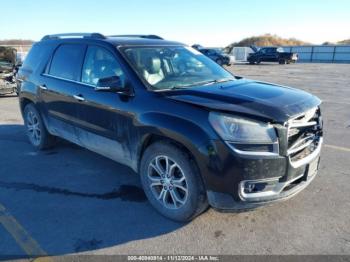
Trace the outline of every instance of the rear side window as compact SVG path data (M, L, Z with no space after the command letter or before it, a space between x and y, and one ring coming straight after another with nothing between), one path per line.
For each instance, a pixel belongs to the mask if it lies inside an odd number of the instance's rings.
M80 77L81 67L83 61L85 50L85 46L77 44L63 44L57 48L53 57L51 63L49 74L53 76L71 80L79 81Z
M27 70L36 71L42 63L47 63L50 54L53 47L41 44L34 44L31 48L23 63L22 68Z

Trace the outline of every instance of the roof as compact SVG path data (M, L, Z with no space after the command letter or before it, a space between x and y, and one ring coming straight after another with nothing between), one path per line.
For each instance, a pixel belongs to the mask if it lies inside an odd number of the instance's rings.
M164 40L157 39L153 39L134 37L108 37L104 40L111 43L116 46L129 45L185 45L179 42Z
M105 36L101 34L97 33L67 33L65 34L45 35L40 41L49 41L47 40L54 41L75 41L80 39L82 42L91 41L91 40L96 41L101 41L108 42L116 46L131 45L185 45L178 42L165 40L158 36L154 35L125 35Z

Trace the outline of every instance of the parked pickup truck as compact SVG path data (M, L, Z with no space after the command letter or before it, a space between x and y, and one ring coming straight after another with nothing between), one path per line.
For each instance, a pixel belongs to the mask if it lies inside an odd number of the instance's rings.
M260 62L279 62L279 64L289 64L293 62L294 64L298 59L298 54L294 53L286 52L284 52L283 48L279 47L264 47L255 52L250 54L247 59L250 64L260 64Z

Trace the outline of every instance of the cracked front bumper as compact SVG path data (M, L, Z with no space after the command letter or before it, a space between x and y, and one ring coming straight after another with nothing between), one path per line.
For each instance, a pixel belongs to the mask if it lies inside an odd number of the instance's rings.
M234 182L231 184L232 190L231 192L225 192L222 190L207 190L208 201L213 208L224 211L232 210L232 211L252 209L264 205L289 199L297 194L307 187L317 175L321 149L323 140L322 142L322 138L316 150L310 155L297 167L294 165L287 159L286 163L287 167L280 173L277 169L270 168L274 166L277 167L278 165L271 165L271 162L280 161L277 159L262 159L258 160L262 166L270 166L264 171L274 175L273 176L259 177L253 177L245 175L246 168L238 172L242 178L239 182ZM260 185L256 188L262 188L261 185L264 185L266 189L262 190L252 190L250 193L251 185ZM244 160L245 165L249 165L249 161L257 161L252 159ZM254 169L259 171L259 168ZM283 164L281 161L279 164ZM237 167L235 170L238 171Z

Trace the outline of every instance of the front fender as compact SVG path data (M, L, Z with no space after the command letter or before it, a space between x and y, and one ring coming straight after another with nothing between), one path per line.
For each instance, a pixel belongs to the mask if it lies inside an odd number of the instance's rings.
M194 122L188 120L180 117L168 114L158 112L144 113L139 119L143 126L152 129L150 133L168 137L182 143L184 145L190 147L197 147L202 145L207 141L213 138L214 133L212 131L208 133L205 129Z
M142 142L140 146L139 153L142 149L142 146L150 136L155 135L173 140L186 148L194 158L205 182L205 175L207 168L208 160L214 149L215 145L212 143L213 139L217 139L217 136L207 120L207 125L200 126L195 122L176 116L158 112L143 113L139 120L143 127L143 131ZM207 116L204 117L207 119Z

